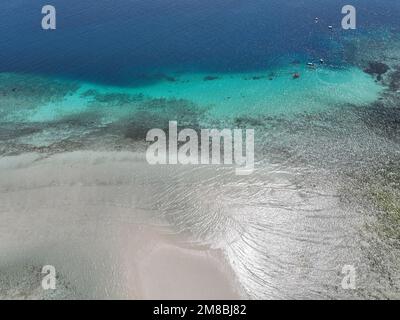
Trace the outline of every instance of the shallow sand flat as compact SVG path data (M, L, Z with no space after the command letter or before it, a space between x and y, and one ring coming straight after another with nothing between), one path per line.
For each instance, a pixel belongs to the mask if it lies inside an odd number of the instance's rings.
M208 250L196 250L188 248L184 248L165 242L160 242L139 261L138 276L141 286L141 293L140 298L151 299L240 299L239 288L235 288L235 284L232 272L228 266L221 262L221 259L216 252ZM127 267L132 264L131 259L136 257L127 254ZM128 274L130 269L127 268Z
M340 212L335 212L336 197L324 190L321 197L295 186L293 173L283 168L257 167L257 173L248 177L235 176L233 168L206 166L149 166L141 154L126 152L74 152L55 155L45 158L32 154L0 159L0 240L1 270L13 270L22 266L35 269L35 278L21 281L19 273L6 271L6 283L11 274L20 288L36 279L36 293L41 265L50 264L56 266L66 291L62 296L84 298L188 298L224 299L247 296L254 298L277 298L300 297L315 291L317 297L326 296L326 284L341 284L337 273L342 265L357 255L350 243L354 237L349 214L345 225L339 223ZM193 241L202 246L193 248ZM342 242L350 242L348 246L343 247ZM19 296L26 295L21 288Z
M148 203L140 200L156 182L142 175L144 163L138 155L127 153L90 153L76 152L39 160L39 155L31 154L0 159L0 295L1 299L14 298L28 299L57 298L122 298L145 299L149 298L220 299L240 298L239 291L229 266L218 251L196 246L186 241L184 235L174 235L163 218L154 213ZM54 265L58 273L60 291L49 293L40 289L41 267L48 264Z
M32 154L0 158L0 298L118 298L122 299L173 298L237 298L274 299L388 297L394 290L390 284L379 285L382 281L380 269L374 270L369 258L368 243L361 229L370 220L351 198L344 202L338 188L337 179L328 172L322 176L323 170L301 173L305 169L277 164L258 164L254 175L236 176L233 168L221 166L149 166L140 153L124 152L87 152L79 151L48 156ZM59 277L59 290L52 294L40 289L41 267L48 264L56 266ZM359 290L349 291L341 289L343 265L356 265L360 276L358 282ZM385 246L373 250L373 254L387 251ZM393 267L388 275L394 278L397 268ZM389 293L376 291L381 286Z

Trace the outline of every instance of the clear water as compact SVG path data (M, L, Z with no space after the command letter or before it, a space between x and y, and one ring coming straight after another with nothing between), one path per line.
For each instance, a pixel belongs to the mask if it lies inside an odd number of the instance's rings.
M46 33L40 29L40 1L16 0L0 4L1 47L0 58L0 174L1 181L0 223L0 298L13 296L8 283L18 283L16 291L28 296L37 294L29 270L51 259L62 265L66 280L60 297L124 297L123 279L111 280L104 276L111 270L122 268L117 256L106 239L121 225L130 222L165 225L173 233L184 234L188 241L207 245L222 251L246 296L253 298L398 298L399 286L399 168L400 138L397 81L394 75L400 62L400 42L398 38L400 6L397 0L352 1L359 11L358 31L342 31L340 27L342 1L330 0L276 1L205 0L193 1L153 0L51 1L58 11L58 30ZM170 119L193 128L223 128L250 127L256 130L256 172L248 178L235 177L229 168L151 168L142 164L123 170L127 160L117 154L122 150L142 154L147 130L157 127L164 128ZM358 290L341 289L342 267L349 264L357 267ZM369 61L386 62L392 70L380 81L363 71ZM79 283L94 267L99 276L71 293L67 281ZM73 157L72 151L109 151L112 155ZM116 176L110 177L101 163L116 162ZM58 213L50 232L45 228L51 211ZM17 191L32 190L32 196L20 199ZM99 240L108 250L87 244ZM46 209L29 212L42 201ZM317 63L316 69L307 68L308 61ZM85 186L98 185L94 190L85 192ZM115 214L122 205L128 213ZM102 264L108 253L111 265ZM107 193L115 186L121 193ZM102 223L111 227L97 228ZM302 76L293 80L295 72Z

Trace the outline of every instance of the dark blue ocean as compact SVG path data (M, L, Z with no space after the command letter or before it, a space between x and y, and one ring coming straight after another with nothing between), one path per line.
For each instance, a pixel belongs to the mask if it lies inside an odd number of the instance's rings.
M273 66L281 56L290 55L327 57L331 54L324 40L331 32L326 26L332 25L335 29L331 37L338 38L344 32L340 27L342 17L341 9L349 1L335 0L166 0L54 0L50 1L28 0L3 1L0 5L1 48L0 53L0 72L19 72L54 75L113 84L124 84L136 74L168 69L188 71L221 72L250 71ZM358 30L346 32L355 34L383 26L399 30L400 3L395 0L355 0L350 2L358 9ZM54 5L57 11L57 30L46 32L41 29L41 7L47 4ZM336 52L331 59L339 63L341 58ZM314 23L315 16L320 18L319 23Z
M0 13L0 299L147 299L238 299L400 299L400 0L1 0ZM254 143L246 144L246 154L254 148L254 170L247 176L235 175L237 167L223 163L219 165L152 164L145 160L150 144L149 133L158 128L169 136L171 121L195 134L205 129L254 130ZM42 267L51 264L57 269L57 290L43 291L41 285ZM342 30L342 6L352 4L357 10L356 30ZM42 30L42 6L53 5L57 13L57 30ZM346 269L355 271L356 283L346 288ZM207 141L194 142L193 151L207 150ZM224 136L220 157L225 159L229 141ZM156 153L170 157L172 148L165 146ZM214 155L214 138L210 149Z

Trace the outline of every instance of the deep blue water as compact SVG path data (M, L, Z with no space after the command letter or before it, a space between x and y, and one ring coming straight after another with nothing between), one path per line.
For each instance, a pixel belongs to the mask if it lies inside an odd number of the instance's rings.
M42 298L37 276L31 271L53 261L62 266L60 281L74 298L125 298L124 294L136 293L140 267L136 273L136 247L128 244L147 234L145 224L169 227L172 234L193 236L190 242L217 248L226 256L238 281L251 298L280 299L398 298L400 289L398 231L400 153L399 54L389 46L360 46L364 52L382 55L391 68L381 83L357 68L327 70L331 64L345 65L340 43L347 36L378 36L382 27L400 33L400 0L2 0L0 9L0 298ZM179 119L179 125L195 128L255 128L256 172L249 177L238 177L222 168L204 167L179 171L168 166L149 167L139 159L147 132L154 128L167 128L168 121ZM3 72L28 73L118 85L131 85L144 77L158 82L157 73L176 71L230 72L259 70L300 59L304 62L324 57L328 63L313 70L302 64L290 65L286 72L263 80L253 79L251 74L204 82L203 74L199 78L180 77L177 82L164 81L161 86L119 89L46 78L3 74ZM341 7L352 3L358 10L358 30L341 31ZM48 3L57 8L57 31L41 30L41 7ZM354 265L357 269L357 290L340 290L343 265ZM165 236L165 231L148 242L152 248ZM140 252L147 251L142 238L138 246ZM298 68L302 68L300 79L292 79ZM136 152L132 155L116 152L126 150Z
M400 2L396 0L299 0L84 0L13 0L0 3L1 48L0 55L0 72L24 72L54 75L114 84L124 84L140 73L156 73L166 69L179 70L197 70L226 72L254 70L276 64L281 56L293 56L328 57L330 48L326 46L326 39L338 40L343 32L340 28L342 6L351 2L358 10L358 30L345 32L361 32L382 26L399 28ZM41 7L46 4L53 4L57 10L57 31L43 31L41 27ZM332 35L327 25L336 26ZM340 55L336 54L330 58L340 61ZM321 23L315 24L313 19L318 16Z

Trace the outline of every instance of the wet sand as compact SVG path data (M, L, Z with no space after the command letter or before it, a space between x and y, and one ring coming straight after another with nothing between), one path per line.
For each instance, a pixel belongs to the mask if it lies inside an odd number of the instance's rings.
M101 153L77 152L69 154L62 154L41 160L38 154L29 154L13 157L5 157L0 160L0 259L0 298L5 299L89 298L146 299L234 299L243 297L235 280L232 271L220 252L188 241L186 236L175 234L164 219L153 212L140 200L147 192L151 192L138 177L146 165L137 155L128 153ZM41 266L50 264L55 266L59 277L59 291L49 293L41 290Z

